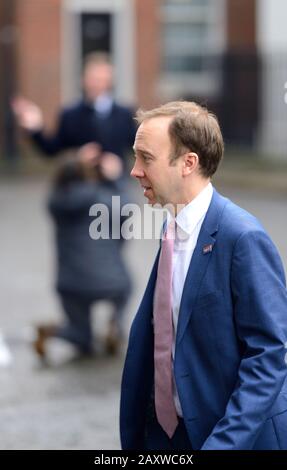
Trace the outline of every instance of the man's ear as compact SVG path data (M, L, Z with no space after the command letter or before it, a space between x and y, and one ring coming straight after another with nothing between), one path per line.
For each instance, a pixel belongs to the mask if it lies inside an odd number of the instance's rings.
M198 168L199 162L199 158L197 154L193 152L189 152L184 155L183 160L182 172L183 176L187 176L193 173Z

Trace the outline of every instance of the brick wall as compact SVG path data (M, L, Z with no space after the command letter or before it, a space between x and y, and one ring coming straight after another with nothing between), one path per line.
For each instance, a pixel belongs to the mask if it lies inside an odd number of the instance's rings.
M18 39L16 45L16 75L19 92L38 103L44 111L45 121L48 128L52 128L55 123L55 116L59 108L60 102L61 33L61 10L62 0L15 0L15 22L18 29ZM161 56L160 45L160 19L159 14L160 0L129 0L135 2L135 46L136 90L137 101L141 106L150 107L158 103L157 86L160 74L160 60ZM241 52L255 48L256 38L256 0L227 0L227 49L232 52Z
M256 0L227 0L226 4L227 6L227 13L226 17L227 23L227 46L229 50L238 50L240 51L254 49L256 44Z
M54 119L60 103L60 61L61 57L60 42L61 33L60 29L61 7L61 0L17 0L16 5L16 22L18 29L17 58L18 72L18 84L20 93L39 104L43 110L46 124L48 128L53 127Z
M136 41L135 45L136 67L136 88L138 101L140 105L147 108L153 106L157 101L156 92L160 69L160 32L159 9L159 0L135 0L135 25Z

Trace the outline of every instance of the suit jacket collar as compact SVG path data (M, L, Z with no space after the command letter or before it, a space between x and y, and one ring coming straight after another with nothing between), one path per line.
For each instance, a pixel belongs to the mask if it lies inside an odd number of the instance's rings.
M85 99L84 99L79 102L80 106L86 110L92 113L95 113L95 108L94 103ZM112 102L111 107L108 113L107 113L109 117L111 115L117 110L118 106L114 99L112 99Z
M204 221L201 228L211 235L214 235L218 230L222 213L225 206L228 201L228 199L224 197L217 192L215 188L214 189L212 199Z

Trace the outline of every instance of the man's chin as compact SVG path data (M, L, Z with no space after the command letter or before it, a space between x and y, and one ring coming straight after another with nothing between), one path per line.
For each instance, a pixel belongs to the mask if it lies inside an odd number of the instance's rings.
M149 195L149 196L150 197L146 196L147 202L149 205L154 206L157 204L158 204L158 202L153 195Z
M154 199L150 198L146 198L147 200L147 204L151 205L149 206L153 206L157 203L156 202Z
M157 202L154 196L152 189L149 189L145 191L144 195L147 200L148 204L152 206L156 204Z

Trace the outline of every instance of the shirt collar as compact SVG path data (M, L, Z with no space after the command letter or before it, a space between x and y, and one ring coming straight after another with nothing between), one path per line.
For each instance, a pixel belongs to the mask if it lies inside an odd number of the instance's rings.
M112 108L113 103L113 99L110 93L102 93L104 94L98 96L94 103L94 107L97 112L104 114L109 114Z
M196 197L179 212L175 220L178 227L183 230L186 234L191 235L195 228L199 222L206 214L210 204L212 198L213 192L213 187L211 181ZM169 223L172 215L168 214L167 223Z

